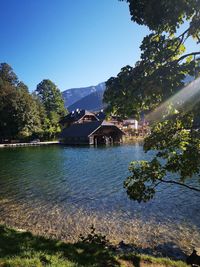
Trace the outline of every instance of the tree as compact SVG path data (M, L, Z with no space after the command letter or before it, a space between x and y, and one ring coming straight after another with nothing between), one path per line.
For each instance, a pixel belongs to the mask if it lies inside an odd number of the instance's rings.
M168 99L180 91L184 85L184 79L189 75L198 75L199 71L199 61L192 58L200 55L200 51L195 51L188 53L186 51L185 43L188 38L192 38L195 42L200 43L200 0L162 0L158 1L154 0L125 0L129 5L131 19L139 24L148 26L152 32L144 38L140 47L142 52L141 57L134 67L127 66L115 77L110 78L106 83L106 90L104 96L104 101L108 103L108 111L115 113L124 117L134 114L139 117L142 111L151 112ZM195 95L195 104L191 105L192 100L181 103L170 103L162 110L159 121L154 121L150 135L145 139L144 148L145 152L152 150L156 150L156 156L150 161L132 162L129 169L131 174L126 180L124 185L130 198L139 201L147 201L153 197L156 191L157 186L161 183L166 183L177 184L186 188L200 192L200 189L187 184L186 181L194 175L200 173L200 137L199 126L195 123L199 118L198 114L200 105L200 100L199 95ZM179 36L177 30L186 20L189 25ZM167 172L176 174L176 179L167 179ZM196 156L191 157L191 153Z
M174 114L163 121L155 124L152 130L151 135L146 138L144 145L145 152L152 150L156 150L156 154L151 161L136 161L131 163L129 169L131 174L125 181L124 185L130 198L138 201L139 202L143 201L145 202L153 198L157 188L161 183L174 184L199 192L200 192L200 188L193 186L185 182L190 178L200 173L200 132L193 127L193 114L189 113L185 114L181 113L177 115ZM169 178L169 173L173 174L173 178Z
M19 82L18 78L9 65L5 63L1 63L0 66L0 140L2 141L6 139L25 139L31 137L33 133L40 131L41 124L38 110L36 102L33 97L29 94L27 86L23 82Z
M23 139L31 137L32 135L40 132L41 130L41 121L37 103L31 94L29 94L28 88L24 83L20 82L17 86L16 90L17 92L16 96L13 100L13 105L15 109L16 115L15 114L15 119L17 123L17 131L18 129L17 137Z
M41 102L44 106L45 108L47 113L50 114L51 112L55 112L61 116L65 115L66 114L66 110L64 106L64 101L62 97L62 95L60 91L57 87L52 81L46 79L37 85L36 94L39 98Z
M10 84L11 86L15 86L19 83L17 75L14 73L12 68L6 63L1 63L0 66L0 75L1 83L5 82L6 83Z
M135 67L127 66L121 69L121 71L116 78L112 77L106 82L106 90L104 94L104 100L108 105L107 111L123 117L135 116L138 117L142 111L150 111L156 108L161 103L180 90L184 85L184 80L186 76L194 74L195 63L190 55L182 55L185 51L184 43L182 43L182 37L169 37L156 33L151 33L143 39L143 41L140 47L142 52L141 55L141 60L136 63ZM183 61L184 57L188 60Z
M8 139L14 137L17 133L17 125L13 115L15 112L15 110L12 104L12 100L16 97L16 93L12 85L11 86L8 82L4 81L0 78L0 140Z
M44 134L47 138L55 138L55 136L59 133L61 129L60 128L59 122L62 117L66 115L66 110L64 106L64 101L62 97L62 95L60 91L57 87L52 81L46 79L37 85L37 90L36 88L35 94L38 98L39 102L43 105L44 109L43 111L43 115L45 118L44 111L47 117L43 120Z
M197 39L199 43L200 39L199 37L200 30L200 26L199 19L200 21L199 8L199 0L168 0L170 1L164 0L157 1L155 0L120 0L125 1L129 4L129 8L131 16L131 20L139 24L139 25L143 25L147 26L151 30L159 33L164 32L171 33L175 33L182 23L183 24L185 20L189 22L189 29L185 32Z

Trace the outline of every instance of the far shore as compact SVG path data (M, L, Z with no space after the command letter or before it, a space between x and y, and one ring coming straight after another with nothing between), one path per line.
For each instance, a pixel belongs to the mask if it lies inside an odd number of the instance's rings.
M144 141L145 137L141 136L125 136L123 139L123 143L125 144L129 143L129 144L133 143L142 142Z

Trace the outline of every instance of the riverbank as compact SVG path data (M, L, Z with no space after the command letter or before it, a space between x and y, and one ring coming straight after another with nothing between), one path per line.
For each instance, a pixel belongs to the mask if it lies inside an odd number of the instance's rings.
M35 236L28 232L25 232L8 228L0 224L0 267L10 266L11 267L27 267L31 266L38 267L46 266L72 267L95 267L111 266L114 267L139 267L137 266L146 267L187 267L188 265L181 261L173 261L167 258L158 258L147 255L132 253L126 253L116 247L111 247L104 237L95 233L91 233L91 235L81 239L77 242L73 244L71 243L64 243L58 240L49 239L39 236Z
M21 143L14 143L0 144L0 148L11 147L19 147L34 146L43 146L48 145L59 144L59 141L47 141L45 142L37 142Z

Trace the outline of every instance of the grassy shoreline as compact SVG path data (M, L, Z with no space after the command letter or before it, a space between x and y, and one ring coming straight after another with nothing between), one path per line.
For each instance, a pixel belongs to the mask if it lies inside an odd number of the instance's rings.
M25 267L40 267L44 266L55 267L79 267L83 266L88 267L101 266L136 267L140 266L143 267L184 267L189 266L181 261L173 261L167 258L158 258L146 255L131 253L126 253L113 249L98 241L98 237L90 242L80 241L76 243L65 243L58 240L49 239L39 236L35 236L28 232L24 232L14 229L8 228L4 225L0 225L0 267Z
M11 228L20 229L24 229L34 234L56 239L65 242L74 243L78 242L80 234L86 236L89 234L91 225L94 225L98 233L106 236L113 245L119 244L122 240L127 244L134 244L138 249L138 253L146 253L146 251L152 251L157 252L157 256L166 256L175 259L185 259L185 255L190 255L194 246L199 248L200 244L200 231L196 226L185 222L181 223L168 220L159 223L154 217L145 220L137 214L131 216L123 211L115 211L107 213L90 211L76 207L66 211L64 207L56 205L51 206L47 206L45 201L30 210L29 203L17 203L8 199L0 200L1 210L0 224L5 225Z

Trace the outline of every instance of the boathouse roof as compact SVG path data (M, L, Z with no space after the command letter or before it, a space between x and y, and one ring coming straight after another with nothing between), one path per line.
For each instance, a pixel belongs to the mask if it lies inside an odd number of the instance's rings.
M98 119L102 121L105 120L106 116L104 112L101 110L100 112L96 113L95 114L95 115Z
M60 122L61 124L68 123L76 122L80 120L82 118L87 115L89 116L93 116L97 121L99 120L97 116L95 116L95 114L86 110L76 109L76 110L71 112L64 117Z
M94 122L83 123L79 124L79 123L74 124L67 128L66 128L61 132L60 137L60 138L73 137L87 137L91 135L100 128L104 126L107 127L105 126L113 127L116 131L120 131L123 135L124 134L120 129L113 124L105 121L92 121Z

